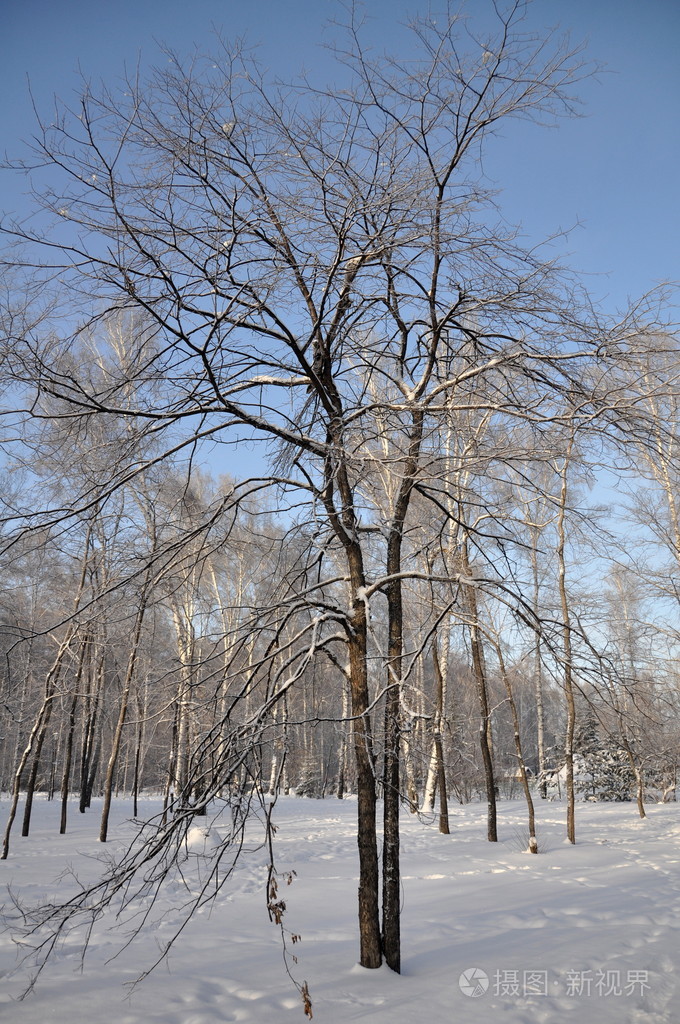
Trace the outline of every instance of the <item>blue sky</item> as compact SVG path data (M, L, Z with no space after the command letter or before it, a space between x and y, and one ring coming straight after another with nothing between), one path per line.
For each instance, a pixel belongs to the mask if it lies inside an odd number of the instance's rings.
M538 239L558 229L577 226L563 246L574 266L592 275L589 287L608 304L620 303L664 279L680 279L678 173L680 162L680 2L676 0L533 0L529 21L539 31L557 24L577 41L587 40L587 57L607 65L607 72L581 86L585 116L551 129L512 124L484 167L504 193L503 207L509 220L522 224L530 238ZM318 44L328 34L323 25L339 11L335 0L191 0L0 0L0 148L14 154L31 130L33 118L27 86L28 78L39 109L48 112L52 95L73 99L78 87L77 67L89 78L113 81L124 69L158 61L160 42L185 53L194 46L209 51L216 28L228 37L245 35L260 46L263 61L283 75L304 66L321 69L329 56ZM368 0L365 6L374 36L389 46L407 12L424 8L423 0ZM21 179L4 171L0 176L0 208L7 212L21 206ZM470 0L466 7L472 13L488 10L488 0Z

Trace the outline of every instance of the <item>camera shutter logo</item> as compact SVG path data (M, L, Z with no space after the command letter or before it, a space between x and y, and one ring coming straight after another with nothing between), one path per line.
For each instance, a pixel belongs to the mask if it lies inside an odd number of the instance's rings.
M489 987L489 979L485 971L479 968L469 968L462 973L459 978L459 986L463 994L469 997L474 998L483 996L487 991Z

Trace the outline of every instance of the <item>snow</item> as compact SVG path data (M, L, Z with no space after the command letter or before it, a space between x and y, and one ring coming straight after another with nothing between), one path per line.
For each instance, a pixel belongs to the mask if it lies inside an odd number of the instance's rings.
M222 844L222 835L218 830L210 827L203 827L194 825L188 829L184 844L187 854L194 854L198 856L209 856L215 851L219 850Z
M680 956L680 805L651 805L647 821L638 819L634 804L580 804L577 808L577 845L565 843L564 805L537 801L539 856L529 856L521 802L500 803L500 843L485 842L485 806L476 804L451 810L451 836L439 835L435 823L403 813L403 974L357 966L355 801L280 798L272 816L278 827L275 844L285 927L302 938L287 949L299 959L288 964L296 980L308 982L315 1020L324 1024L411 1024L415 1021L522 1024L615 1024L658 1024L677 1021L677 979ZM220 830L209 820L187 833L186 854L159 900L158 911L137 941L120 951L128 933L116 929L112 914L97 922L82 970L76 935L45 969L31 995L14 1003L26 982L25 968L15 971L18 953L7 929L0 934L0 1007L15 1024L143 1024L202 1024L304 1021L302 1002L283 965L280 930L269 921L265 902L266 858L254 826L240 862L213 905L200 907L163 964L130 992L129 985L157 958L159 945L173 934L179 910L206 878L206 860L219 844ZM73 891L70 867L82 880L94 880L102 869L101 857L114 853L129 832L130 803L115 801L107 847L97 843L97 806L84 817L71 807L68 834L58 836L58 804L38 800L30 837L14 835L9 860L0 863L1 881L28 902ZM146 801L144 815L155 813L159 803ZM296 872L289 886L283 873Z

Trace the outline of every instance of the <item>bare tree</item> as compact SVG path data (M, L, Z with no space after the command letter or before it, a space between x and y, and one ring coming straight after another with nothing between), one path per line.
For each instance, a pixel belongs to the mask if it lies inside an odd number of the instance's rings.
M210 532L220 514L267 486L286 513L303 518L313 538L304 572L278 590L277 603L252 617L268 640L244 669L235 645L221 669L245 681L222 706L223 722L183 748L176 778L187 790L201 778L201 800L181 813L194 813L253 758L274 709L318 656L349 664L350 708L358 803L360 961L364 967L400 966L399 805L402 689L405 676L403 586L420 575L406 543L415 494L445 523L451 514L437 475L436 440L453 413L494 420L477 471L511 461L514 425L527 423L539 448L548 425L560 417L564 392L571 394L584 424L611 404L587 369L606 352L613 360L633 330L632 318L605 325L575 281L535 249L525 249L499 220L479 174L479 152L501 122L520 117L538 121L573 111L572 88L584 72L576 52L523 31L524 3L493 4L492 27L476 35L458 16L414 21L408 61L366 53L354 11L335 55L344 67L343 88L271 85L246 53L234 48L184 66L173 54L148 80L127 82L123 94L84 90L78 107L39 127L34 161L41 169L38 228L5 224L5 233L22 244L10 259L32 279L50 283L50 319L22 329L11 358L14 389L24 394L24 430L39 420L47 401L56 404L66 429L88 435L97 420L116 425L107 472L89 479L58 509L46 509L39 523L61 527L177 452L193 453L205 439L261 441L269 457L258 479L243 481L202 525ZM502 571L482 571L464 549L454 571L464 585L486 739L489 719L475 606L477 587L503 587ZM125 360L94 363L81 358L88 338L127 316ZM372 694L368 665L371 606L386 600L387 636L378 691ZM382 712L384 820L382 921L376 824L376 711ZM180 825L160 825L154 843L174 842ZM15 518L15 535L34 528L32 514ZM136 853L120 868L128 879L137 867ZM447 479L442 488L458 496L459 480ZM237 729L230 716L236 702L243 717ZM177 728L188 726L184 707Z

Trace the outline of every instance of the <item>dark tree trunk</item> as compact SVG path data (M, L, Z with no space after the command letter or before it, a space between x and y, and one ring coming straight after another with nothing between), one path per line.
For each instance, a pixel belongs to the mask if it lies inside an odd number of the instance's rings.
M42 750L52 712L53 700L49 700L46 706L42 724L36 739L31 768L26 789L26 796L21 834L24 838L29 835L33 801Z
M105 654L102 649L94 674L90 675L85 703L85 720L83 728L80 781L80 797L79 809L82 814L90 807L95 774L97 770L100 744L99 735L99 700L105 668L104 664Z
M138 813L138 805L142 757L142 749L144 741L144 731L145 707L140 695L138 693L137 704L138 721L136 733L134 765L133 780L133 817L137 819Z
M10 837L18 806L22 781L25 769L31 756L35 754L41 733L44 734L44 728L45 717L49 718L53 696L49 677L43 702L30 735L28 743L23 753L15 772L13 783L12 799L4 836L1 859L7 859L9 852Z
M369 699L367 668L367 631L365 601L355 598L351 625L352 633L349 643L353 736L356 771L358 812L359 889L360 962L363 967L378 968L382 961L378 892L379 879L376 826L376 798L371 726L368 713Z
M354 505L354 496L347 469L347 458L344 448L341 408L342 404L326 360L324 364L322 393L324 402L333 412L328 422L327 439L329 452L325 464L325 485L321 496L332 527L344 549L350 584L350 613L347 624L352 728L357 790L357 836L359 860L359 881L358 904L360 939L360 962L363 967L374 969L382 964L379 895L379 870L377 842L375 769L371 726L368 675L368 616L364 562ZM326 347L331 343L328 337L324 343ZM323 341L319 338L319 353Z
M73 747L75 731L77 702L78 696L77 692L73 696L69 712L68 729L66 741L61 787L61 794L60 834L65 834L67 826L68 802L70 779L73 756Z
M383 949L388 966L396 972L400 972L400 910L401 900L399 811L400 805L400 733L402 633L403 619L401 581L397 579L388 586L389 644L387 687L385 706L383 785L384 815L382 899L382 937ZM388 574L395 570L390 568L388 558Z
M384 801L382 942L386 961L392 970L400 973L400 930L401 896L399 811L400 807L400 729L403 645L402 561L401 557L404 527L416 478L423 427L423 413L419 411L414 414L408 453L402 468L403 475L394 502L387 547L386 567L388 579L386 594L388 606L388 656L385 707L385 750L383 770Z

